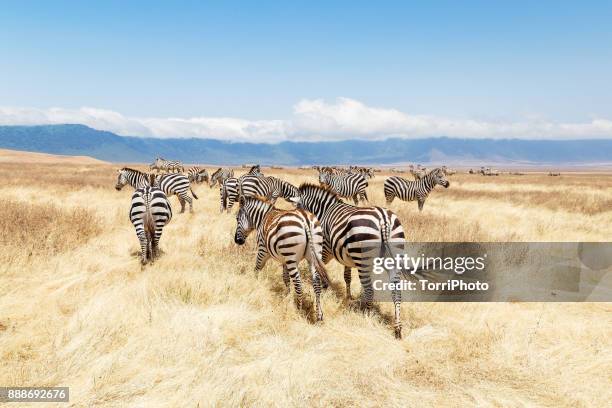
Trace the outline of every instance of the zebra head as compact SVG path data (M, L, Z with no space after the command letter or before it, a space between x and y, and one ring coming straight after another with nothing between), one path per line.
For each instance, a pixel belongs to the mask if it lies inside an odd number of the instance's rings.
M328 184L331 176L331 174L325 171L320 171L319 174L319 183L322 184Z
M119 191L128 183L127 172L125 169L120 169L122 170L117 170L118 175L117 178L117 182L115 187L117 191Z
M436 168L429 173L432 177L435 183L447 188L450 186L450 182L446 179L444 171L440 168Z
M217 182L219 177L222 170L222 168L218 168L214 173L213 172L209 179L209 186L210 188L214 187Z
M241 245L245 243L248 236L253 229L251 221L243 204L243 200L241 196L240 207L236 219L237 225L234 240L236 244Z
M245 244L247 236L257 227L254 218L256 215L258 203L264 202L251 197L247 198L241 195L239 199L239 210L236 217L236 221L237 225L234 240L236 244L241 245Z

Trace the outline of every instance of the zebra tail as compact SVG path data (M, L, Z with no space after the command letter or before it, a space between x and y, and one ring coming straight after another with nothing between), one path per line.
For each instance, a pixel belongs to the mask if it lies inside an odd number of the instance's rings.
M155 223L151 211L150 204L147 200L146 205L146 209L144 215L144 225L145 233L147 240L147 257L151 256L153 255L151 251L153 238L155 235Z
M192 196L196 199L198 199L197 195L195 194L191 186L190 185L190 189Z
M311 262L313 262L316 270L324 285L325 286L330 285L330 280L325 267L319 255L316 251L314 246L314 242L312 238L312 226L310 222L306 226L306 231L309 249L311 252Z
M223 183L221 188L221 192L222 204L224 210L228 209L227 208L227 188L226 183Z

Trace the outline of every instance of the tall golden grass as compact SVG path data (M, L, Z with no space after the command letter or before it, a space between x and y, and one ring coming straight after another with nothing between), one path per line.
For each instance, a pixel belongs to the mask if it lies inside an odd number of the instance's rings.
M280 267L272 262L255 278L253 241L244 248L233 245L235 215L219 214L218 189L198 184L193 214L177 214L163 232L161 258L141 272L138 259L139 245L128 217L131 189L115 192L115 167L103 165L0 164L1 173L10 175L0 187L2 215L0 243L0 385L70 386L71 406L267 406L272 405L295 406L606 406L612 398L612 308L610 304L500 303L403 303L404 339L395 341L388 321L393 314L388 304L379 305L380 312L363 313L343 299L342 268L333 261L328 265L334 285L321 296L326 320L320 325L312 324L312 291L307 284L305 309L297 311L292 296L285 296ZM416 203L394 202L390 207L399 215L410 241L612 241L612 175L565 175L553 178L540 175L485 177L461 174L451 177L450 189L436 188L419 214ZM314 180L314 172L293 170L264 170L295 183ZM384 206L383 175L377 174L367 191L372 202ZM360 292L359 279L353 279L353 294Z

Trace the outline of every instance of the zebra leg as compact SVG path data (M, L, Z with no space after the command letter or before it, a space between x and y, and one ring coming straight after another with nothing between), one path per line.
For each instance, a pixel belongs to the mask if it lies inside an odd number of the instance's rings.
M193 211L193 201L191 197L187 197L187 200L189 204L189 209L191 214Z
M320 298L321 294L321 279L319 275L313 262L309 262L311 275L312 275L312 280L313 288L315 293L316 311L317 321L323 321L323 315Z
M290 292L290 278L289 271L286 265L283 265L283 281L285 285L286 289L286 294L287 296Z
M402 326L400 313L401 311L401 291L397 289L394 289L391 294L392 299L394 306L394 329L395 339L402 339ZM390 281L397 284L400 280L398 272L393 270L394 274L390 276Z
M255 273L256 279L259 275L259 272L263 269L269 257L268 253L265 251L259 250L257 256L256 260Z
M344 271L344 278L346 286L346 297L347 299L351 299L351 287L350 289L352 276L351 275L351 268L345 266Z
M161 230L159 233L156 231L153 239L152 246L152 255L153 259L157 258L159 255L159 241L161 237Z
M180 213L184 213L185 209L185 201L183 197L179 196L177 196L180 204L181 205L181 209Z
M295 292L297 299L298 305L298 309L302 310L303 296L302 283L299 271L295 262L287 265L288 270L291 278L293 280Z
M418 199L418 205L419 211L422 211L424 204L425 200L423 199Z
M365 303L366 308L370 309L373 304L373 289L370 275L369 270L363 267L359 267L358 272L362 287L363 291L362 294L362 298Z
M395 197L395 196L392 192L388 191L390 192L385 192L385 194L386 204L389 205L391 204Z
M141 264L144 265L147 263L148 251L149 247L145 232L143 231L137 233L137 236L139 240L141 249Z
M185 192L183 197L184 203L185 201L189 204L189 208L191 214L193 211L193 201L191 197ZM184 212L184 204L183 202L183 207L181 212Z

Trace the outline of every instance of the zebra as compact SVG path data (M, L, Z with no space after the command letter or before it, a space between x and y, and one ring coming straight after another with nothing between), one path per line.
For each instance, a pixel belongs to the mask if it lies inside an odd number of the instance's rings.
M209 187L211 188L215 186L218 182L220 186L223 182L223 181L230 177L234 177L234 170L230 168L219 168L213 173L211 175L209 179Z
M391 204L395 197L405 201L410 201L417 200L419 211L422 211L425 200L429 194L437 184L441 185L447 189L450 184L446 179L443 172L440 168L436 168L419 180L411 181L405 179L397 176L393 176L386 179L384 183L384 192L387 205Z
M239 245L243 245L247 237L253 230L257 230L257 255L255 269L256 276L264 266L269 258L273 258L283 266L283 279L289 295L290 289L290 280L293 281L295 292L298 302L298 308L302 309L302 283L298 265L301 260L305 258L309 264L316 301L316 311L317 321L323 321L323 315L320 300L321 284L329 285L329 279L322 258L323 233L319 222L314 215L302 209L284 210L275 208L272 203L260 197L248 197L240 196L240 207L236 218L237 224L234 240Z
M418 165L417 165L416 169L413 165L409 165L409 172L411 173L415 180L419 180L423 178L427 173L425 168Z
M238 185L240 195L248 197L258 196L263 197L269 200L274 204L279 197L281 197L288 201L292 198L298 196L298 189L290 183L273 176L264 176L264 177L249 175L244 175L240 177Z
M239 194L239 187L238 189L239 179L232 177L225 180L220 186L220 200L221 202L220 211L222 214L225 209L229 213L234 204L238 200Z
M367 180L360 174L356 174L336 175L323 172L319 174L319 182L323 185L329 186L329 188L341 197L352 198L355 204L358 205L359 201L367 202L368 200L366 189L368 186Z
M298 208L304 209L314 214L321 224L324 238L322 256L323 263L326 264L333 258L344 266L344 278L346 285L346 298L351 299L351 268L357 267L363 291L363 297L366 307L371 308L373 300L373 290L371 278L372 268L372 258L386 255L391 257L391 247L396 249L405 245L405 237L403 228L396 214L387 209L379 207L357 207L343 202L337 194L328 187L305 183L298 188L300 195L294 202ZM396 338L401 338L401 321L400 317L401 299L401 292L393 289L392 296L394 307L394 329ZM396 270L389 271L392 284L400 281ZM369 249L364 247L370 245Z
M373 168L369 168L356 166L351 166L349 169L349 173L354 174L361 174L366 180L369 179L374 178L374 170Z
M170 161L165 159L161 157L157 157L153 163L149 166L150 170L157 169L157 173L160 170L164 170L168 172L184 172L184 167L181 161Z
M446 166L442 166L441 168L444 174L444 175L449 176L456 174L456 171L451 169Z
M176 195L181 205L181 214L185 209L185 202L188 202L190 206L190 213L192 210L192 200L187 193L189 189L193 198L198 199L197 195L192 191L188 177L179 173L177 174L170 174L156 175L154 181L154 186L160 188L167 196ZM133 188L138 189L150 185L150 180L147 174L134 169L125 167L118 171L118 177L115 189L120 191L125 184L130 184Z
M209 178L209 177L208 173L206 169L198 166L192 166L194 167L190 167L187 171L187 174L190 182L194 183L192 182L200 183L204 181L208 182Z
M141 249L141 265L144 266L149 261L153 262L158 255L158 246L162 233L163 227L169 223L172 217L172 209L165 193L161 189L148 185L137 189L132 195L130 211L130 220L136 230L136 234L139 240Z
M159 157L156 157L155 161L149 165L149 170L151 171L156 170L156 171L158 174L160 170L163 171L165 170L165 160Z

